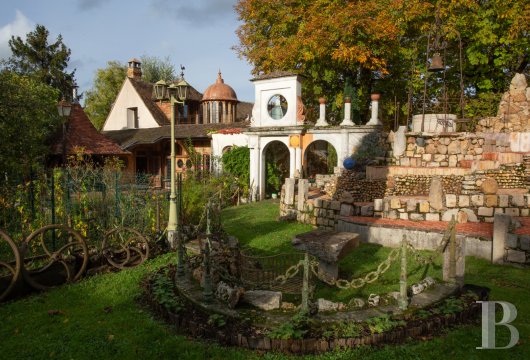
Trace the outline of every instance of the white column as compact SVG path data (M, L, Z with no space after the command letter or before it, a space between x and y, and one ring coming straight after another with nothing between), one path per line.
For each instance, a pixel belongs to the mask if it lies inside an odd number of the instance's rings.
M326 99L322 97L319 99L320 107L320 116L315 125L316 126L327 126L329 125L326 120L326 109L325 111Z
M257 200L258 196L260 177L260 157L259 138L256 136L249 136L250 160L249 172L250 178L249 189L251 194L251 198L253 201Z
M302 150L300 147L296 147L295 150L295 162L296 160L295 167L295 173L296 175L296 170L298 170L298 174L299 178L301 178L303 174L302 173Z
M371 103L371 118L369 122L365 125L382 125L378 118L378 103L380 98L380 94L372 94L371 97L372 102Z
M290 178L294 178L295 171L296 167L296 148L290 147L289 147L290 157L290 162L289 166L290 166L289 176Z
M336 149L338 154L338 163L336 166L340 167L338 168L343 168L343 163L346 158L351 155L349 152L349 135L347 131L343 130L341 134L340 149Z
M343 126L351 126L356 125L352 122L351 117L351 99L348 97L346 97L344 107L344 118L340 125Z

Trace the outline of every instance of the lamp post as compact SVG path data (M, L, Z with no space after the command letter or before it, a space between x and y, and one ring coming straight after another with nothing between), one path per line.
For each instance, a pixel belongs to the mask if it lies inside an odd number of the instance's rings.
M171 115L170 119L171 129L171 151L170 160L171 164L170 169L170 201L168 225L168 241L172 249L176 248L175 236L177 228L177 206L175 186L175 115L177 104L181 104L184 105L187 95L189 84L184 79L181 73L181 80L176 84L167 85L162 79L155 84L155 95L158 100L169 99L171 106Z

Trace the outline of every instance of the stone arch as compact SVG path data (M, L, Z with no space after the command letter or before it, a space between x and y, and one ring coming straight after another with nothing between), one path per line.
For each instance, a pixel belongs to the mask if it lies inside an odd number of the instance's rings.
M313 177L317 174L333 174L334 167L338 166L338 156L337 149L329 141L320 139L312 142L307 146L304 152L304 177Z
M277 140L271 140L263 147L262 154L262 195L280 192L284 180L290 176L291 168L291 151L287 145L283 141Z

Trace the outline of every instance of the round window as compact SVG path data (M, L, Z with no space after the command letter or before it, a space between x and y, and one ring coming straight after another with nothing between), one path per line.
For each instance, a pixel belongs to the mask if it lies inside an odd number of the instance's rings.
M177 166L178 168L182 168L184 164L185 163L181 160L183 159L179 159L177 162Z
M191 168L192 167L192 163L191 160L188 159L186 162L186 166L187 168Z
M270 99L268 103L268 112L271 118L275 120L279 120L283 118L287 112L288 106L287 100L282 95L276 94L278 95L273 95Z

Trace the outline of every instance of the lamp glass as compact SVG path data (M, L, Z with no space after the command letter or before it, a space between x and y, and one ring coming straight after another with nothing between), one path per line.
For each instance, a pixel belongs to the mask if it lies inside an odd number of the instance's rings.
M159 80L155 85L154 87L155 91L155 95L156 99L161 100L165 98L166 96L166 91L167 85L165 81L163 80Z
M186 100L189 87L190 87L188 83L184 80L181 80L176 86L178 89L178 94L179 100L184 101Z

